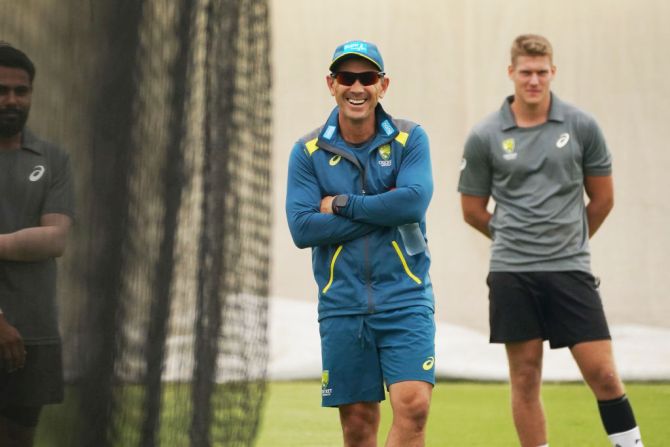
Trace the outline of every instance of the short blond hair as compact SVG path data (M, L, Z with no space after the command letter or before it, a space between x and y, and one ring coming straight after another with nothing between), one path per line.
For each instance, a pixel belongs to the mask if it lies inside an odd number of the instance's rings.
M548 39L540 35L532 34L524 34L518 36L513 42L511 49L511 64L514 65L518 56L548 56L551 62L553 63L553 49L551 44Z

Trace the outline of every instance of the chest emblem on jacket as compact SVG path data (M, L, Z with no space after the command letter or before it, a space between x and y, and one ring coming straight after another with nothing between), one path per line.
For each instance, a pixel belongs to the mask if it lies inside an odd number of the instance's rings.
M43 175L46 169L43 165L36 165L33 169L33 170L29 176L28 179L32 182L38 181Z
M339 155L335 155L329 160L329 164L330 166L334 166L338 164L340 162L341 158L341 156Z
M570 138L570 137L569 133L562 133L556 143L556 147L559 148L563 148L568 142Z
M378 152L381 159L381 160L378 161L379 165L385 167L391 166L392 162L391 157L391 147L389 144L385 144L378 148Z
M503 153L503 158L507 160L512 160L516 159L518 154L515 151L515 141L512 137L503 141L501 146L505 153L504 155Z

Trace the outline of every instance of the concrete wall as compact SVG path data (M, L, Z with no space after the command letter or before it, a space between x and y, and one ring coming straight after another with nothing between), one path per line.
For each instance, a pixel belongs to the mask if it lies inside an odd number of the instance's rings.
M392 85L382 103L392 115L420 122L430 135L435 191L428 215L428 235L433 259L432 276L439 319L486 332L487 328L487 291L484 281L487 271L489 242L462 222L456 188L464 138L473 124L498 107L513 88L506 75L511 41L519 33L534 32L546 35L554 45L557 76L552 88L562 99L574 103L594 115L604 131L614 157L616 204L613 212L592 242L594 273L602 278L602 295L612 324L634 323L670 327L670 301L665 287L670 265L670 206L666 198L670 185L666 171L670 163L667 124L670 120L670 64L666 56L670 42L670 4L664 0L567 0L559 1L497 0L379 0L326 2L322 0L273 0L272 6L274 91L274 222L272 295L316 301L309 250L299 250L292 244L284 213L285 186L288 155L295 139L323 122L334 103L324 83L332 51L340 42L358 37L376 42L383 54Z

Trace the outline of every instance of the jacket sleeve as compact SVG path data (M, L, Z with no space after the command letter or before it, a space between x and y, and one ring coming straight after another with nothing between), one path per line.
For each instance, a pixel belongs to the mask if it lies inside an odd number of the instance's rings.
M293 149L289 161L286 201L286 212L289 229L295 245L301 248L340 243L358 238L373 231L379 227L361 223L336 215L320 213L320 204L322 197L312 162L309 157L303 143L297 142Z
M396 180L396 185L395 189L376 195L350 195L348 205L340 210L340 214L349 218L353 221L389 227L421 221L424 217L433 193L433 182L428 137L426 132L418 126L413 129L406 145Z

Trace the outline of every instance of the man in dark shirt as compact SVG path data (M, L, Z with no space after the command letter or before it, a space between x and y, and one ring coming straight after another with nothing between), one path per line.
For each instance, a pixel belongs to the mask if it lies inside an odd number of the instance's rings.
M5 43L0 43L0 446L31 446L42 405L61 402L63 398L63 377L56 307L56 258L63 254L74 214L72 181L68 156L55 146L40 140L25 128L30 108L35 70L33 63L23 52Z

